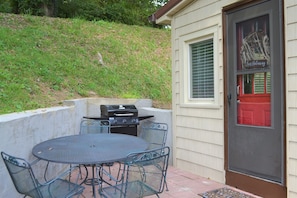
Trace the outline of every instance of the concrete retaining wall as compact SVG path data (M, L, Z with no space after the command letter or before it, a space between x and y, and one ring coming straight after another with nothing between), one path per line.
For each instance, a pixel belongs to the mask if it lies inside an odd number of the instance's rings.
M100 116L100 104L134 104L138 109L140 114L147 114L154 115L153 121L160 122L166 122L170 128L167 145L172 146L172 136L170 133L172 124L171 121L171 110L164 110L152 108L152 101L148 99L121 99L99 98L85 98L87 99L68 100L63 102L65 106L48 108L9 114L0 115L0 150L12 155L27 159L29 161L33 161L34 157L31 153L33 146L43 141L57 137L75 134L79 134L79 125L80 121L83 116ZM15 189L4 164L1 158L0 163L0 177L2 180L0 183L0 197L22 197ZM56 164L50 166L49 174L53 174L59 172L64 166ZM43 170L44 163L41 163L40 167L37 167L37 170Z

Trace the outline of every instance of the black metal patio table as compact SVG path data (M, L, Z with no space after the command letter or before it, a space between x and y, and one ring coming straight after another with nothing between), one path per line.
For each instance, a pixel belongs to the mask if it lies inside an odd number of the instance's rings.
M74 135L66 136L48 140L40 143L33 147L32 152L34 156L40 159L51 162L69 164L90 164L94 165L98 164L109 163L123 160L129 153L143 151L147 149L148 143L142 139L138 137L129 135L121 134L86 134L82 135ZM94 198L96 195L94 182L93 185L93 192Z

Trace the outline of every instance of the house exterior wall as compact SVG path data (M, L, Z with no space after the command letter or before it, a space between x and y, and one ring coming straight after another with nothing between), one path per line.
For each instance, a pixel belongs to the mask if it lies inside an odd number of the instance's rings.
M223 62L223 47L222 10L223 6L236 2L236 1L224 0L220 1L214 0L199 0L193 2L184 9L179 12L172 17L171 25L172 29L172 63L173 93L172 91L173 105L173 116L174 148L173 157L175 166L181 169L187 170L204 177L220 182L225 182L224 159L224 107ZM204 103L200 101L191 101L187 100L188 88L188 64L187 43L197 39L202 38L207 35L212 35L214 39L214 52L215 97L213 103Z
M174 165L179 168L190 171L201 176L209 178L219 182L225 182L224 160L224 83L223 65L223 43L222 39L223 35L222 22L222 8L234 3L239 2L239 0L198 0L193 2L178 12L171 16L172 40L172 69L173 127L173 141L174 149L173 153ZM297 107L297 13L297 1L293 0L284 0L284 32L285 88L285 102L284 106L286 113L286 126L285 130L286 140L286 180L288 197L297 197ZM215 71L216 99L214 104L198 104L192 103L186 100L187 94L187 86L188 58L186 46L187 41L195 39L211 32L216 36L214 42L217 42L215 50Z
M287 191L288 197L297 197L297 133L297 64L297 1L293 0L284 0L284 14L285 22L284 20L285 27L284 31L285 41L285 64L286 92L286 122L287 162Z

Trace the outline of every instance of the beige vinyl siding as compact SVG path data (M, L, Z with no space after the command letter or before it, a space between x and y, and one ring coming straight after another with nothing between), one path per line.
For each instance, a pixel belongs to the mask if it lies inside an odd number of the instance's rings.
M297 197L297 13L297 1L289 0L285 2L285 25L286 63L286 83L287 91L286 89L287 119L287 177L288 197Z
M221 11L225 1L205 0L197 1L192 3L179 13L174 16L172 20L173 66L173 120L174 142L175 148L173 152L174 164L177 167L211 179L220 182L225 182L224 159L224 125L223 84L222 25L222 16ZM185 94L187 94L185 83L188 79L185 79L188 65L185 64L187 58L186 46L184 42L188 39L194 39L198 35L204 37L203 32L210 32L215 34L214 41L216 46L215 51L215 88L216 100L213 105L206 105L193 102L189 106L184 100Z

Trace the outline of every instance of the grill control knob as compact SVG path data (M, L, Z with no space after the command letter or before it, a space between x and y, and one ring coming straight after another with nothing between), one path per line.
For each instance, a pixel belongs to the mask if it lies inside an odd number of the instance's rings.
M123 123L127 123L127 120L125 119L122 120Z

